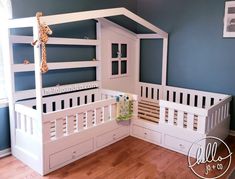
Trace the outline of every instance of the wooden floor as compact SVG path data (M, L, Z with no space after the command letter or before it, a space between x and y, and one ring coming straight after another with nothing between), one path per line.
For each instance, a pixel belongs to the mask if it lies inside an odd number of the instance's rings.
M18 160L12 156L0 159L0 179L10 179L31 178L35 179L40 178L52 178L81 179L98 178L102 179L107 178L113 179L136 178L141 179L146 178L171 179L190 179L197 178L188 167L187 157L183 155L166 149L149 143L132 137L127 137L127 138L86 157L75 162L44 177L42 177ZM235 137L230 136L226 141L233 153L232 158L232 164L228 172L223 178L227 178L229 173L235 168Z

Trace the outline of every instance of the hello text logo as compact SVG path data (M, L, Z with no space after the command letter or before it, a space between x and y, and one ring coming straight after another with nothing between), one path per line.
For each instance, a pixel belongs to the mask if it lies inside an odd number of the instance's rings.
M195 175L196 175L200 178L205 179L214 179L222 177L228 170L230 166L232 158L232 153L230 149L226 143L222 140L216 137L211 136L207 136L209 137L203 138L193 143L189 150L188 155L188 163L189 167ZM201 147L204 146L206 147Z

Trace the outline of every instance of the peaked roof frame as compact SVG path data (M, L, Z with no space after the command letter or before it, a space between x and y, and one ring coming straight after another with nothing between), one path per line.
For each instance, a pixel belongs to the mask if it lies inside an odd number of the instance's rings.
M95 10L69 13L61 14L45 16L41 17L41 20L45 22L48 25L53 25L65 23L87 20L96 19L109 17L122 15L127 17L134 21L150 30L159 35L163 38L167 38L169 34L156 26L150 23L144 19L128 10L125 8L112 8L110 9ZM29 18L25 18L15 19L9 20L9 28L11 28L32 27L35 21L35 17L27 17Z

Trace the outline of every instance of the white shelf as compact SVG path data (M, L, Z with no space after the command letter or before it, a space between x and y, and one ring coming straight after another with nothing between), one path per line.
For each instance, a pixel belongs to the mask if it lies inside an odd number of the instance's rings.
M49 70L69 69L76 68L82 68L95 67L99 66L99 61L81 61L77 62L77 61L75 62L64 62L48 63ZM13 64L12 67L13 72L26 72L35 71L35 67L34 64Z
M44 88L42 90L42 96L52 95L57 94L68 92L70 92L87 89L97 88L100 86L100 82L98 81L90 81L92 82L88 82L72 84L65 85L55 86ZM34 98L36 95L36 93L34 89L31 90L17 91L14 96L15 100L27 99Z
M69 38L51 37L49 37L47 44L56 45L80 45L95 46L100 44L100 42L99 40L87 39ZM10 38L11 43L22 44L31 44L33 41L33 37L31 36L27 36L11 35Z

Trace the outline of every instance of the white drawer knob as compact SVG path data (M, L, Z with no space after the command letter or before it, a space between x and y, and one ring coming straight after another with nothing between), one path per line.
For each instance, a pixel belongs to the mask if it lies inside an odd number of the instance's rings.
M75 159L76 157L76 151L73 151L72 155L72 159Z
M179 144L179 146L182 150L183 149L185 148L183 144Z

